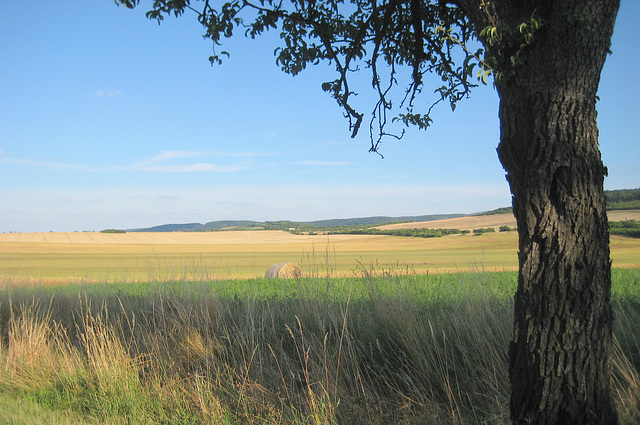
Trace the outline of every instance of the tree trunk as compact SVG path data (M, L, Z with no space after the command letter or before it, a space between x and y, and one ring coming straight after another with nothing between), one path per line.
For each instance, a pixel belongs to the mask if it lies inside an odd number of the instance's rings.
M603 183L606 172L600 157L596 119L596 95L601 71L609 47L619 0L567 0L533 2L537 7L515 16L506 16L512 29L532 15L534 9L542 19L543 26L535 35L535 42L521 52L524 62L496 83L500 97L501 138L498 150L513 196L513 207L519 231L519 275L515 301L514 334L509 350L511 393L511 417L514 424L619 424L611 393L612 317L610 302L611 280L608 227Z

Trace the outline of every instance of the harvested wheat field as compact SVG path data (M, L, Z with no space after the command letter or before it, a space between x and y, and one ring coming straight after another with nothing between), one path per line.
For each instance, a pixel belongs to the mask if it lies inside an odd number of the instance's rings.
M41 283L59 283L67 281L134 281L183 279L202 280L264 276L266 270L273 264L284 262L298 264L305 275L338 276L352 275L360 266L403 272L410 271L419 273L464 270L481 263L488 268L501 270L514 268L516 264L515 248L517 241L515 232L478 237L464 236L429 239L366 235L295 235L280 231L249 231L245 232L100 234L88 233L0 234L0 276L6 280L30 280Z
M116 282L174 280L207 280L254 277L261 277L272 264L293 263L301 267L304 276L348 276L367 268L398 273L431 273L459 271L481 268L490 271L517 270L517 232L499 232L480 235L454 235L436 238L399 237L376 235L296 235L281 231L232 231L221 232L125 233L28 233L0 234L0 281L17 283L56 284L68 282ZM470 229L483 227L516 226L512 215L493 215L397 225L403 226ZM611 236L613 267L640 267L640 239ZM629 219L640 216L638 211L610 212L611 221L621 213Z
M220 231L218 232L141 232L119 233L76 232L72 233L20 233L0 234L0 242L23 243L85 244L92 244L107 245L111 244L138 245L240 245L305 244L322 242L326 240L326 236L316 235L295 235L288 232L278 231ZM349 240L355 237L351 235L331 235L333 241ZM358 239L372 237L367 235L357 236Z
M461 217L450 219L429 221L425 222L419 222L399 223L380 226L379 229L408 229L425 228L434 229L441 228L467 230L472 230L478 228L482 228L493 227L497 229L501 226L506 225L512 227L516 227L516 221L513 214L508 213L506 214L499 214L479 216L475 216Z
M466 230L471 230L479 228L483 228L492 227L498 230L500 226L516 227L516 221L514 216L510 212L505 214L483 215L454 218L451 219L422 222L400 223L380 226L379 229L405 229L428 228L433 229L442 228ZM616 210L608 212L608 217L610 221L618 221L633 220L640 221L640 210Z

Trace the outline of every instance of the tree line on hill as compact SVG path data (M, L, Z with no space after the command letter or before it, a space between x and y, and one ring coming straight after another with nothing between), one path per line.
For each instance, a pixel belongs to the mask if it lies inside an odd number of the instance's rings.
M128 229L127 232L165 232L188 231L202 231L200 232L223 230L282 230L297 229L304 232L314 231L321 232L336 228L352 226L376 226L388 224L407 222L420 222L454 218L466 216L465 214L434 214L430 215L408 216L395 217L383 216L321 220L306 222L299 222L287 220L271 221L262 222L249 220L225 220L208 222L204 224L198 223L168 224L145 228Z
M381 216L341 219L320 220L307 222L299 222L287 220L271 221L262 222L249 220L224 220L208 222L204 224L196 223L168 224L146 228L122 230L112 229L101 230L104 233L145 232L194 232L256 230L275 230L288 231L295 234L368 234L415 237L429 238L470 232L457 229L403 229L387 230L375 229L376 226L407 222L422 222L467 216L463 214L435 214L430 215L393 217ZM640 209L640 188L632 189L613 190L605 191L608 210ZM640 237L640 224L632 220L622 222L610 222L610 234L621 235L635 237ZM512 213L512 207L504 207L478 214L487 215ZM473 234L481 234L491 230L483 229L474 229ZM517 230L502 226L499 231Z
M614 222L609 222L609 230L610 234L620 235L629 237L640 238L640 223L635 220L624 220L626 221Z
M605 190L607 210L619 210L640 209L640 188L634 189ZM490 215L508 213L512 213L513 211L512 207L504 207L482 213L478 215Z
M608 191L604 191L607 198L607 210L617 210L640 209L640 187L635 189L627 189Z

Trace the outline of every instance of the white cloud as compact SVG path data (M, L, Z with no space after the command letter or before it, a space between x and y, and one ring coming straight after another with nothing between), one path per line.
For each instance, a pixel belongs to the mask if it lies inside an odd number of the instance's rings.
M54 169L61 169L90 172L107 171L118 171L130 169L142 171L180 173L189 172L210 172L227 173L240 171L249 168L245 165L239 164L217 164L199 161L197 162L181 162L180 160L190 158L214 156L221 157L235 157L246 158L259 155L252 153L223 153L195 152L175 150L161 152L159 155L137 162L133 166L125 167L120 165L101 167L96 167L79 164L67 163L60 162L9 157L0 150L0 162L5 163L17 164L35 167L44 167Z
M201 162L183 164L167 164L167 162L180 159L207 156L211 156L212 154L201 152L193 152L177 150L165 151L153 157L139 162L133 165L133 170L157 172L236 172L248 168L242 165L219 165Z
M160 154L145 161L144 162L152 163L161 161L181 158L185 158L202 156L205 154L201 152L193 152L177 150L173 150L169 151L162 151Z
M349 164L348 162L342 161L323 161L305 160L307 161L302 161L301 164L309 165L322 166L344 166Z
M94 92L94 96L99 97L111 97L123 94L124 93L120 90L98 90Z
M18 164L37 167L45 167L57 169L67 169L79 171L90 171L93 169L90 167L78 164L64 163L45 161L26 159L15 158L7 157L0 158L0 162Z
M162 172L235 172L240 171L246 168L241 166L218 166L208 163L193 163L195 164L175 165L151 165L137 166L134 168L143 171Z

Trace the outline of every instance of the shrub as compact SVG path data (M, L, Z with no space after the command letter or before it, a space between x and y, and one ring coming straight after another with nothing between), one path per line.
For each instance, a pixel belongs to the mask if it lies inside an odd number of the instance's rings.
M629 237L640 238L640 223L635 220L624 220L626 221L614 222L609 222L609 226L610 234L620 235Z
M473 232L475 234L481 234L495 232L495 229L491 227L487 227L489 228L484 228L474 229Z

